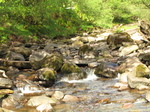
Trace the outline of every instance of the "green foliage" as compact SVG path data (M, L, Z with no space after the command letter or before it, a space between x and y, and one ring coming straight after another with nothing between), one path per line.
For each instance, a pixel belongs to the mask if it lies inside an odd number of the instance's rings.
M112 27L114 23L116 24L121 23L125 24L130 23L134 21L138 18L144 18L148 20L150 19L150 15L149 11L150 7L150 0L138 0L134 1L128 0L0 0L0 16L1 14L0 21L0 43L5 42L15 36L15 39L27 41L32 40L37 40L41 38L53 38L57 36L62 36L67 37L71 34L75 34L78 30L85 31L89 30L94 27L98 27L105 28Z

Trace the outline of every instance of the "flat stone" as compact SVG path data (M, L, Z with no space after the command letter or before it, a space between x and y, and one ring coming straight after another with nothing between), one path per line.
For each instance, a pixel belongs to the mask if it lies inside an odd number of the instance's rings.
M67 102L65 103L77 102L80 100L75 96L69 95L65 95L62 101Z
M61 100L64 96L64 93L60 91L55 91L53 95L51 95L57 99L57 100Z
M29 106L38 106L43 104L48 103L52 105L55 105L56 103L54 100L44 95L40 96L37 96L31 97L29 101L28 101L26 105Z

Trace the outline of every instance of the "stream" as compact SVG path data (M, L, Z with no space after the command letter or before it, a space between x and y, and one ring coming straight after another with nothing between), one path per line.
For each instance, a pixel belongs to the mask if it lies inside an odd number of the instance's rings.
M135 89L130 89L122 91L118 91L118 88L114 88L113 85L115 85L119 80L119 76L116 78L98 78L94 73L94 69L88 68L86 70L87 74L88 72L88 76L86 79L80 80L67 80L67 78L63 78L59 81L52 87L51 88L47 88L48 91L62 91L63 93L72 95L77 96L80 100L80 102L72 103L63 103L63 102L54 106L53 112L121 112L149 112L150 110L150 103L146 103L148 102L144 99L145 92L147 91L139 91ZM25 107L14 110L17 112L36 112L38 111L34 108ZM31 91L27 88L23 90L25 91L23 92L29 92Z

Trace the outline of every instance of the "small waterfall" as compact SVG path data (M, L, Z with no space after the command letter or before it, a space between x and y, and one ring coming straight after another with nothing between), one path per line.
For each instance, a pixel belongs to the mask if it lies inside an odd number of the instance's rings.
M68 80L68 78L66 77L63 78L59 81L63 82L76 83L81 83L91 81L98 79L98 78L94 73L95 69L91 68L86 68L85 71L87 74L87 78L79 80Z

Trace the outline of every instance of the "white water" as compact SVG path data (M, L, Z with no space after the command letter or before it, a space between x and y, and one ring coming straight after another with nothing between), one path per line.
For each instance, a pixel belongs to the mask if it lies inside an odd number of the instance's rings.
M59 81L63 82L74 83L80 83L92 81L99 79L98 78L94 73L95 69L92 69L88 68L88 70L87 68L85 72L87 73L87 76L88 74L87 78L79 80L70 80L66 77L63 78Z

